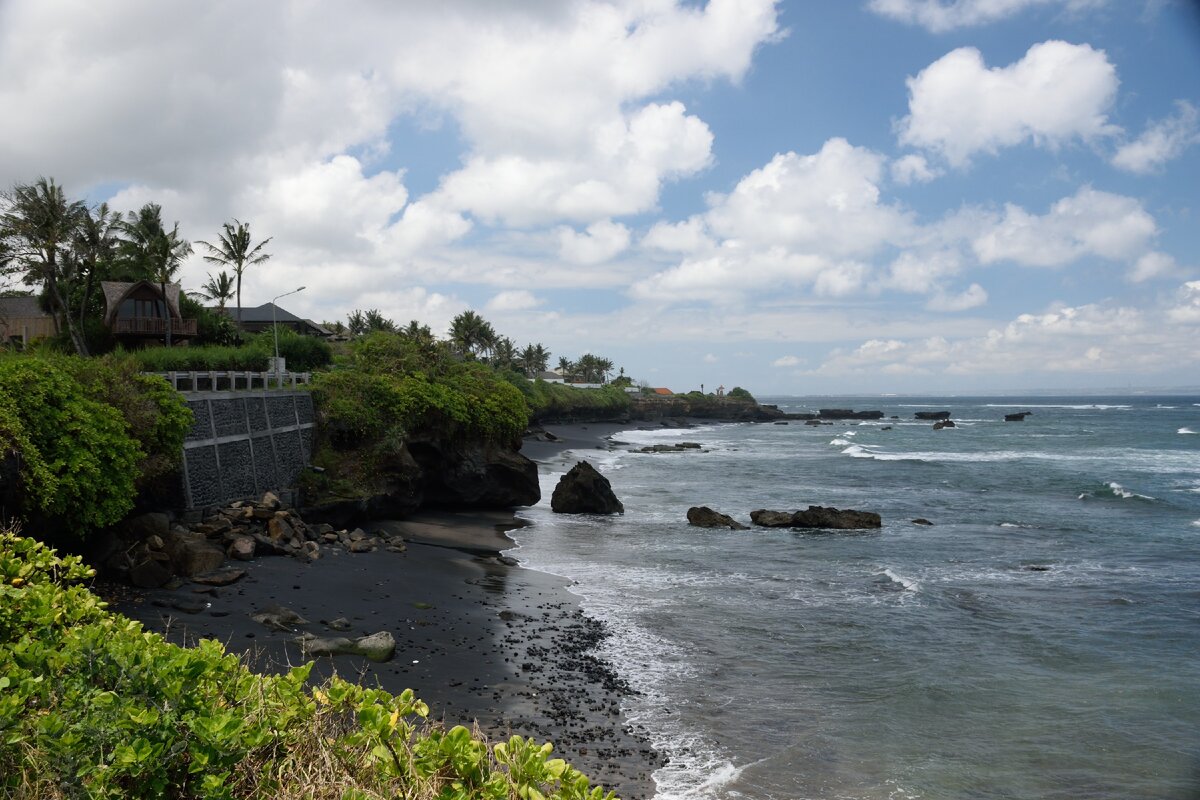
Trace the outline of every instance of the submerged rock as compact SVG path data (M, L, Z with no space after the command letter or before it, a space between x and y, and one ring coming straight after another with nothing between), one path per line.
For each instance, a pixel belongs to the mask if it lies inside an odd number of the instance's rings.
M747 530L748 526L741 524L728 515L716 511L706 506L688 508L687 517L689 524L699 527L708 528L728 528L732 530Z
M551 508L556 513L579 514L612 514L624 512L623 506L612 490L610 482L585 460L576 464L568 473L561 478L552 495Z

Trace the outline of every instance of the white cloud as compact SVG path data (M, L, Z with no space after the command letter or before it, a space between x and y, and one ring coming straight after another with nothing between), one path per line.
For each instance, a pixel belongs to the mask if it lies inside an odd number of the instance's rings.
M918 154L908 154L892 162L891 167L892 180L901 185L908 185L916 183L928 183L941 175L940 171L930 167L925 157Z
M879 186L886 158L870 150L853 146L840 137L826 141L819 152L807 156L792 152L776 155L769 163L744 177L730 194L709 196L711 208L706 217L710 229L720 237L753 246L784 246L794 251L817 252L835 257L860 256L874 252L909 224L908 215L897 207L881 203Z
M890 265L888 275L884 282L885 286L907 292L918 293L928 293L938 288L944 280L957 274L962 269L962 258L956 250L944 249L926 252L920 251L908 251L900 254Z
M778 358L772 362L772 366L779 367L794 367L799 365L803 362L800 358L790 355L789 355Z
M1037 314L1021 314L1006 325L989 329L985 335L952 339L941 336L903 340L870 340L853 350L836 350L815 372L834 375L869 373L887 369L893 372L977 376L1047 373L1120 373L1134 366L1147 372L1163 368L1179 357L1189 363L1197 361L1197 354L1180 347L1178 338L1155 326L1144 313L1134 308L1093 304L1075 307L1059 306ZM1147 352L1149 345L1160 347L1159 351Z
M710 249L715 245L706 233L703 219L699 216L694 216L680 223L656 222L644 236L641 241L641 246L667 252L692 253Z
M926 305L929 310L948 312L956 312L963 311L978 307L987 303L988 295L985 289L977 283L972 283L967 289L956 295L949 295L939 291L932 296Z
M1175 115L1151 123L1138 138L1121 146L1112 157L1113 165L1123 170L1140 174L1148 174L1159 172L1167 162L1178 157L1190 146L1200 141L1200 111L1189 102L1182 100L1176 102Z
M764 289L809 289L818 296L841 297L862 290L872 271L866 259L886 247L904 241L914 226L912 215L900 207L882 201L879 187L886 158L836 137L825 142L820 151L811 155L777 154L770 162L744 176L730 193L708 195L709 211L680 224L656 226L648 235L650 242L688 254L679 264L636 282L629 291L634 298L662 302L702 300L724 304L740 302L748 292Z
M1058 200L1046 215L1034 215L1015 205L1008 205L1002 219L975 239L972 247L983 264L1009 260L1028 266L1060 267L1087 255L1118 261L1132 261L1146 253L1157 232L1155 220L1136 199L1083 187L1075 195Z
M1043 6L1064 6L1072 11L1105 5L1106 0L870 0L868 7L874 12L908 24L917 24L936 34L964 27L978 26L1010 17L1030 7Z
M707 364L713 364L718 363L720 359L716 355L711 353L707 353L703 358L703 362Z
M527 290L507 290L497 293L485 305L485 310L502 312L515 311L522 311L536 308L544 302Z
M1176 323L1188 325L1200 325L1200 281L1191 281L1182 285L1177 293L1177 304L1169 308L1167 312L1168 319Z
M964 167L975 153L995 153L1001 148L1029 142L1053 148L1078 139L1087 141L1114 134L1118 129L1108 123L1107 114L1112 105L1118 85L1116 71L1103 51L1058 40L1033 45L1022 59L1006 67L987 68L978 49L965 47L952 51L906 81L910 90L909 115L899 122L900 143L937 152L955 167Z
M1179 273L1179 268L1174 258L1168 254L1158 251L1151 251L1140 257L1128 277L1131 282L1137 283L1156 278L1170 277Z
M567 227L558 228L559 253L562 258L578 264L596 264L609 260L626 249L630 242L630 231L623 225L606 219L589 225L585 232L581 233Z

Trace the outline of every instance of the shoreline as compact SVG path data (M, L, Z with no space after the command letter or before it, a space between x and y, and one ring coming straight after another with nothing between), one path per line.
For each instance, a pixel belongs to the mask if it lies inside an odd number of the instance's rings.
M524 526L512 511L424 511L403 520L379 520L363 526L366 531L405 538L406 552L350 553L336 547L321 547L321 558L310 564L286 557L264 557L247 563L246 577L226 587L208 587L187 582L173 590L136 590L123 586L110 607L181 645L203 638L218 639L231 652L246 655L254 669L277 672L313 659L316 680L335 674L398 693L408 687L430 706L431 716L448 724L476 724L494 741L516 734L554 743L555 754L625 800L654 797L656 789L652 774L663 762L642 734L629 728L619 706L631 690L609 666L591 653L606 634L601 624L585 616L564 578L521 566L501 552L517 546L506 532ZM545 467L569 450L610 449L609 437L638 423L584 423L550 427L557 441L524 441L521 452ZM307 658L295 640L303 631L319 636L358 636L389 630L397 641L395 658L380 664L355 656ZM293 610L305 620L286 631L273 630L249 618L252 613L277 605ZM351 623L344 633L325 624L341 618Z

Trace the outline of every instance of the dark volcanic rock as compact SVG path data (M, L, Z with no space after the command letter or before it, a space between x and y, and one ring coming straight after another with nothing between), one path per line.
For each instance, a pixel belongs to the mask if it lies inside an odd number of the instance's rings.
M424 505L460 508L508 508L535 504L541 499L536 463L513 449L479 443L452 445L438 441L412 441L407 447L421 470Z
M623 513L623 506L612 490L610 482L585 460L576 464L568 473L561 478L553 493L551 503L552 510L556 513L578 514L582 513L605 514Z
M689 524L700 527L709 528L728 528L734 530L744 530L749 528L738 522L728 515L718 512L706 506L688 508L687 517Z
M944 428L953 428L957 427L955 423L951 420L941 420L937 422L932 426L934 430L940 430Z
M864 411L856 411L849 409L819 409L819 415L821 419L840 420L849 419L872 420L884 418L883 412L878 410Z
M751 519L754 524L763 527L791 527L793 518L793 512L778 511L761 509L750 512Z
M1025 417L1030 415L1034 412L1027 411L1023 412L1005 414L1004 421L1008 422L1015 421L1024 421Z
M948 420L951 415L951 411L920 411L914 413L914 418L920 420Z
M912 520L913 524L917 525L928 526L932 526L933 524L930 520L923 518L916 518Z
M783 527L813 529L850 529L881 528L881 518L877 513L852 510L840 510L832 507L810 506L805 510L791 512L764 510L751 511L751 518L754 524L764 527Z
M793 527L812 528L847 529L881 528L881 518L877 513L852 510L841 510L831 507L809 506L807 510L795 512L793 516Z

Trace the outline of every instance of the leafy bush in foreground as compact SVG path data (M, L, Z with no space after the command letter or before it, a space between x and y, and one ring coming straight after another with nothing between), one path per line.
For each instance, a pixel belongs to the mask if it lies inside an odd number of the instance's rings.
M0 532L0 795L16 798L265 798L295 797L367 800L374 798L525 800L612 800L612 796L561 760L548 758L552 746L517 737L491 747L463 726L446 729L427 721L428 708L408 690L397 696L334 678L314 689L306 686L311 663L278 676L254 674L215 640L202 640L196 648L181 648L143 630L140 624L106 611L103 602L77 583L92 574L76 557L61 558L34 540Z
M139 463L144 453L129 434L127 423L117 408L89 397L82 385L52 359L11 356L0 359L0 445L9 456L1 481L9 482L19 512L56 518L79 532L118 521L133 507Z

